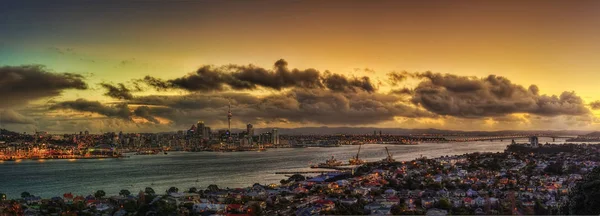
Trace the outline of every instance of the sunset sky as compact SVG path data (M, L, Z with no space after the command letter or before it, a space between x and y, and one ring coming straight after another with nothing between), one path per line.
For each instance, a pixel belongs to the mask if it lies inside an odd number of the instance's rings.
M249 122L260 128L280 127L285 128L313 126L355 126L409 128L433 128L463 130L526 130L545 129L600 130L600 87L600 27L599 1L238 1L2 1L0 8L0 99L1 127L22 132L44 131L60 133L88 130L95 133L111 131L148 132L185 130L200 119L214 128L226 127L227 102L232 102L235 128L242 128Z

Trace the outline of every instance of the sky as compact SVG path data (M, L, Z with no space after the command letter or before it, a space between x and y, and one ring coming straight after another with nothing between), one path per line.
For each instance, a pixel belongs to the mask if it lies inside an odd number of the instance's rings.
M232 128L243 128L249 123L261 128L321 126L432 128L459 130L598 130L600 101L597 86L600 51L598 1L304 1L297 0L277 1L40 1L2 1L0 14L0 127L22 132L45 131L56 133L74 133L85 129L95 133L112 131L147 132L184 130L199 120L214 128L226 128L227 105L231 102L233 115Z

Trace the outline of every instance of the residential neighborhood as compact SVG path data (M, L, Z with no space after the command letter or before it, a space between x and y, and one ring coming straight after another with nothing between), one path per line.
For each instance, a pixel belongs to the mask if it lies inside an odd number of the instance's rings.
M475 153L435 158L419 158L411 161L370 163L357 167L350 172L327 173L309 177L295 174L277 184L263 185L258 183L246 188L220 188L216 185L210 185L205 188L180 189L173 187L163 192L155 191L149 187L137 192L124 190L111 196L100 190L93 194L85 195L67 193L53 198L42 198L25 192L19 197L1 197L0 211L1 215L215 215L368 215L410 215L421 214L434 215L497 214L501 215L514 214L560 214L569 201L570 189L600 163L600 145L574 144L551 144L534 146L513 143L504 152L492 153Z

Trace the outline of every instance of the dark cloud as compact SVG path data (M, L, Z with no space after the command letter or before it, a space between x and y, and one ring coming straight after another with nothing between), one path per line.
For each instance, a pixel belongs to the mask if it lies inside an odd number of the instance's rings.
M399 102L401 100L396 96L387 94L360 92L336 92L314 89L309 91L297 90L281 95L266 97L256 110L257 112L264 111L263 118L282 118L292 122L326 124L349 125L375 124L392 120L397 116L417 118L422 117L436 117L433 114Z
M355 91L359 89L369 92L373 92L377 90L376 89L373 84L370 80L370 78L365 76L360 78L356 77L349 78L344 75L326 72L323 77L323 84L329 89L333 91Z
M0 107L6 107L20 105L24 104L31 100L60 95L62 91L69 89L77 89L82 90L87 89L87 85L84 81L83 76L77 74L67 73L56 73L50 72L40 65L24 65L22 66L8 66L0 67L0 94Z
M401 72L394 72L396 71L388 73L388 77L389 81L392 85L396 85L406 80L411 74L405 71Z
M151 115L151 111L149 107L147 106L139 106L134 110L134 114L139 117L143 118L153 123L157 123L158 124L159 122L155 117Z
M133 96L130 89L125 86L124 84L120 83L116 85L114 85L107 83L101 83L100 86L102 86L107 92L103 95L113 98L117 99L128 100L133 99Z
M600 101L595 101L590 103L590 107L595 110L600 109Z
M113 117L122 119L127 120L131 120L132 113L130 111L127 104L123 103L117 104L113 106L108 106L101 103L97 101L90 101L83 99L78 99L74 101L65 101L57 103L49 107L51 110L64 109L73 110L83 112L88 112L100 114L109 117Z
M0 113L0 125L5 124L33 124L37 123L31 118L25 116L19 113L9 109L10 110L5 110L1 112Z
M261 97L243 93L216 93L208 95L158 96L139 97L131 101L131 104L144 104L149 106L148 115L157 116L171 120L177 125L186 125L191 124L198 120L202 120L210 124L217 124L222 123L226 120L227 106L231 101L235 121L240 123L273 122L306 123L323 124L350 125L374 124L386 121L393 120L395 116L416 117L436 117L431 113L406 104L398 103L399 99L397 96L377 93L359 92L340 92L323 89L292 89L290 91Z
M573 92L564 92L559 96L539 95L539 89L535 86L531 86L527 89L522 86L514 84L509 80L503 77L493 75L483 78L470 77L427 72L425 73L417 73L416 76L425 79L414 90L412 102L419 105L432 112L442 115L446 115L469 118L499 116L515 113L528 113L546 116L569 115L583 115L589 113L582 99Z
M154 106L165 106L180 109L194 109L217 108L226 107L230 102L234 105L243 104L256 104L260 102L259 98L248 93L214 93L212 94L193 94L177 96L155 95L143 96L137 97L130 101L131 104Z
M279 91L288 88L321 89L326 87L330 87L334 90L338 91L352 89L359 89L370 92L375 91L375 88L368 77L354 78L347 78L346 76L328 73L323 77L319 71L312 69L301 70L297 69L288 69L286 60L281 59L276 62L271 70L251 65L235 65L233 64L219 67L209 66L202 66L195 72L179 78L168 80L163 80L149 76L146 77L140 81L159 90L176 89L181 89L193 92L205 92L222 91L230 89L237 90L253 90L260 87Z
M408 88L400 88L402 89L397 89L393 90L390 92L391 94L404 95L409 95L409 96L414 94L414 91Z

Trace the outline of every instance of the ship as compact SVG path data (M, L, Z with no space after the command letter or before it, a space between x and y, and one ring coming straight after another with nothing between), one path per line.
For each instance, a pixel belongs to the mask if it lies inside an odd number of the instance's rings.
M141 150L137 152L136 155L154 155L158 154L158 151L150 150Z
M343 162L341 161L339 161L332 156L331 159L326 160L326 161L327 162L316 165L311 166L311 168L330 168L338 166L342 166L343 164Z
M357 153L356 156L352 157L349 161L349 164L352 165L361 165L367 162L365 160L361 160L359 157L359 155L361 148L362 145L359 145L359 148Z
M382 144L399 145L416 145L420 144L416 141L410 140L402 140L400 141L385 141L380 143Z

